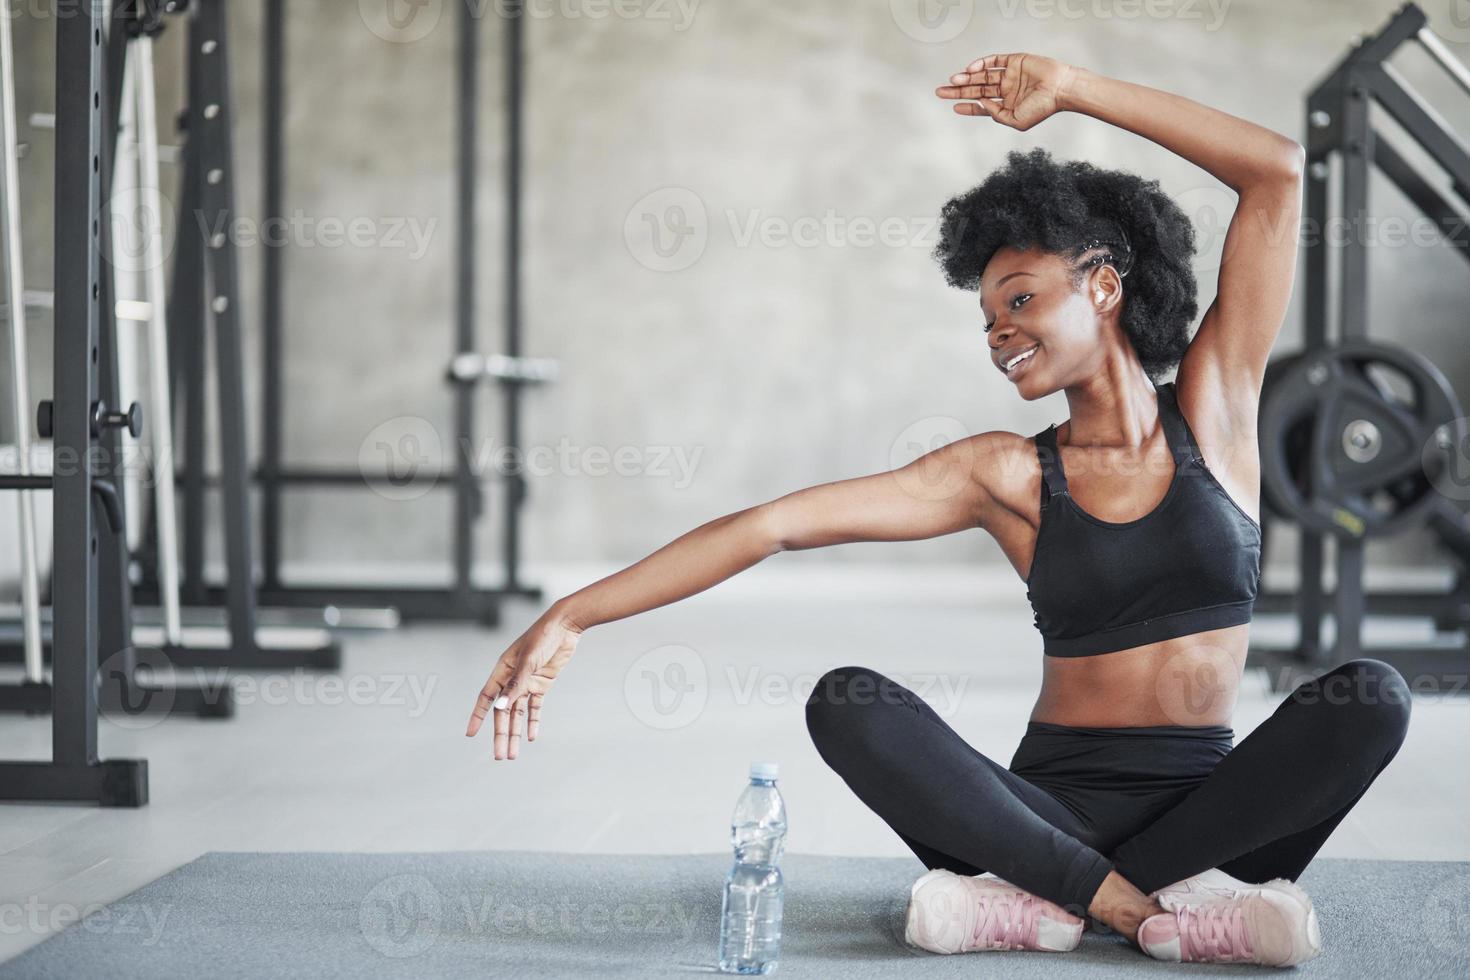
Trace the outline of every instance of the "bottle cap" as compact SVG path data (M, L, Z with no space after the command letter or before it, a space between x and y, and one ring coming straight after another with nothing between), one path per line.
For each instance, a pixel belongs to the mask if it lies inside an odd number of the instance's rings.
M750 770L750 778L755 779L775 781L778 777L778 763L767 762L765 763L752 763Z

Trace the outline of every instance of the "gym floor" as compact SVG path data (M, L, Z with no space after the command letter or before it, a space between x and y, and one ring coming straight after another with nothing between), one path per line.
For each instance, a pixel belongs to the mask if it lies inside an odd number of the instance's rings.
M545 707L543 736L512 763L491 761L489 740L461 734L474 694L497 655L541 610L530 602L509 603L499 629L410 625L394 632L347 634L342 671L237 675L238 715L229 721L105 719L100 734L103 757L148 757L152 799L145 809L105 811L83 806L7 806L1 821L0 962L41 940L94 904L114 900L208 851L438 851L500 849L672 854L725 851L729 813L751 760L776 760L791 817L790 850L814 854L905 856L904 846L821 762L806 736L801 701L821 671L852 662L870 665L918 689L977 749L1008 762L1026 722L1040 679L1040 647L1021 591L997 573L968 568L807 567L778 559L697 597L589 632ZM1470 786L1451 746L1470 745L1470 696L1417 698L1408 739L1397 758L1329 840L1321 856L1421 860L1470 860ZM49 721L2 716L0 741L15 758L47 757ZM1234 723L1237 743L1279 703L1260 672L1250 672L1242 689ZM1273 643L1288 639L1290 622L1262 616L1254 634Z

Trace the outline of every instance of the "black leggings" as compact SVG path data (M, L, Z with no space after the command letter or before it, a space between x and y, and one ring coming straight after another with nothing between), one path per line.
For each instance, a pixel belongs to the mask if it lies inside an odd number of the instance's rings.
M1083 917L1108 871L1115 870L1146 894L1213 867L1248 882L1297 878L1339 823L1398 751L1407 731L1411 702L1409 687L1394 666L1360 657L1303 683L1234 748L1232 729L1222 726L1083 728L1031 722L1008 769L971 747L913 692L867 667L843 667L823 674L806 705L807 725L819 753L866 805L892 827L926 866L974 876L986 871Z

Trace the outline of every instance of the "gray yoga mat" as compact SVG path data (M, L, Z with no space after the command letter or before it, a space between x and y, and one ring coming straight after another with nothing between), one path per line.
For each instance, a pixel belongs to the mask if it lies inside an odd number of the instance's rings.
M720 896L728 855L626 856L507 852L417 854L283 853L209 853L140 889L0 967L3 978L314 977L564 977L576 975L687 976L715 971ZM782 861L787 884L784 938L778 975L797 977L1119 977L1170 972L1193 976L1262 975L1259 967L1171 965L1147 959L1116 935L1087 932L1079 949L1069 953L993 952L940 956L910 949L900 940L908 886L924 870L914 859L789 856ZM1298 976L1409 977L1470 977L1470 864L1317 859L1300 879L1319 910L1326 952L1298 969Z

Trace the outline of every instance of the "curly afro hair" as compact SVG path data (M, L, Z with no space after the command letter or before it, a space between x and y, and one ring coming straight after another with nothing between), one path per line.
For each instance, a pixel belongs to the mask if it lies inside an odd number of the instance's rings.
M1113 264L1126 274L1121 324L1148 376L1156 383L1182 359L1197 310L1196 281L1190 261L1195 250L1194 231L1189 218L1155 181L1128 172L1104 170L1082 161L1055 161L1043 147L1026 152L1011 150L1004 166L991 173L979 186L945 203L941 215L940 238L934 252L950 285L967 290L977 290L983 270L997 250L1007 245L1024 250L1034 245L1072 260L1102 242L1112 246ZM1074 279L1079 285L1092 263L1079 264Z

